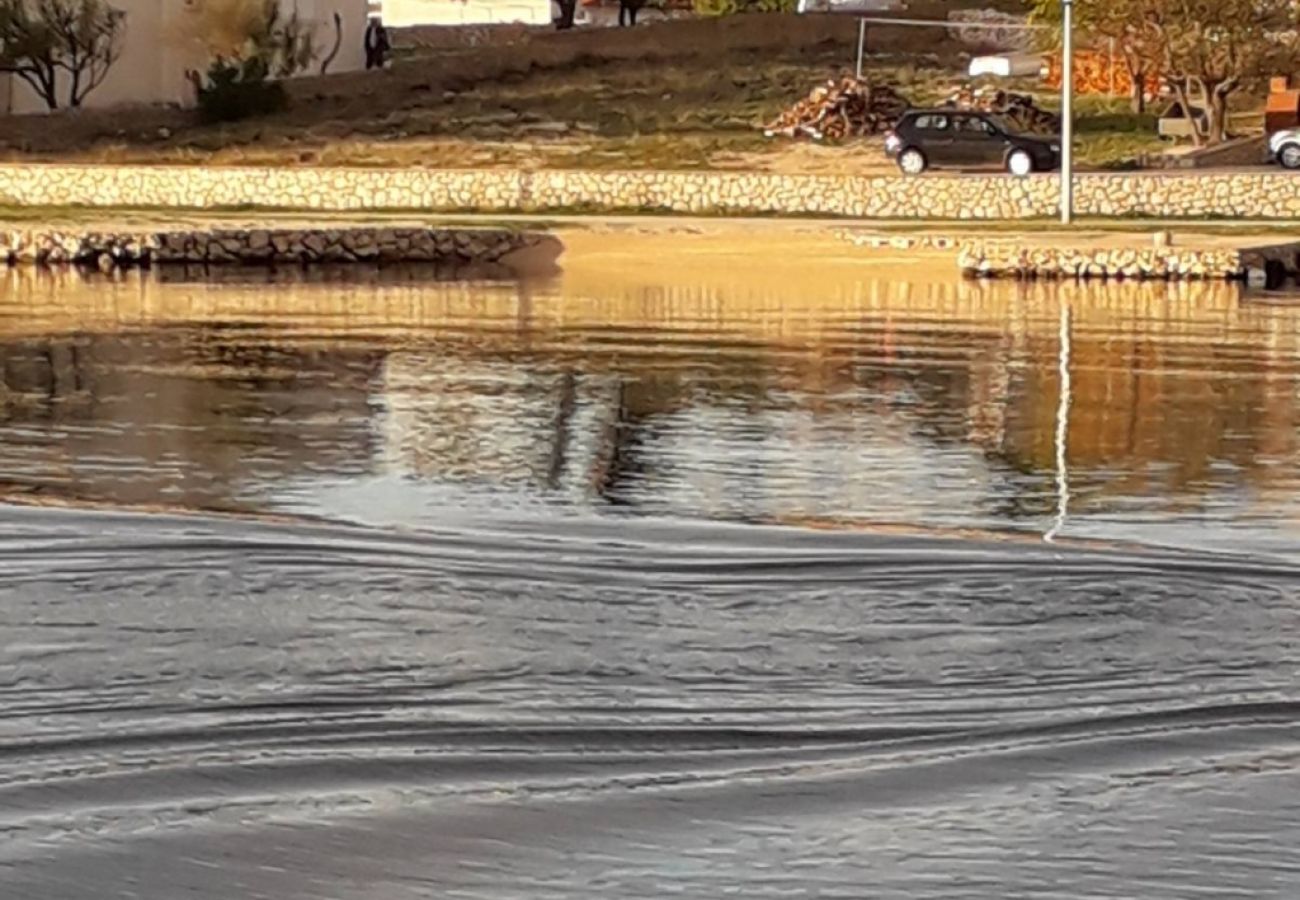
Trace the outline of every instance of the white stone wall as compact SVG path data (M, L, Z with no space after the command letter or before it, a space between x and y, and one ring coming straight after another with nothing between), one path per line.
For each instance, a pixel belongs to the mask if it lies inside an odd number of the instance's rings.
M352 211L379 210L422 211L650 211L705 214L771 214L844 216L868 218L972 220L1045 218L1057 215L1058 179L1048 175L1017 179L1001 175L956 175L864 177L702 172L608 172L477 170L127 166L0 165L0 205L118 207L203 209L236 207ZM1255 172L1211 175L1193 173L1089 174L1076 177L1076 211L1083 216L1137 216L1159 218L1288 218L1300 216L1300 176L1264 168Z

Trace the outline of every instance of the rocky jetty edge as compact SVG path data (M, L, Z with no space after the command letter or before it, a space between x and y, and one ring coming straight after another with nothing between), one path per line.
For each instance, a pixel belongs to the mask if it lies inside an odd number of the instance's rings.
M258 228L94 231L43 227L0 231L0 264L19 265L95 267L105 271L171 265L221 265L434 263L466 268L490 266L521 271L553 266L564 248L554 236L542 232L504 229L391 227L308 229L274 229Z

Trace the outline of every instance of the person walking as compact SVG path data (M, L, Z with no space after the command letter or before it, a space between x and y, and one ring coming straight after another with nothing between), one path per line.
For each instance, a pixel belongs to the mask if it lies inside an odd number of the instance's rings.
M391 46L387 30L380 18L373 18L369 21L365 34L364 41L366 61L365 66L367 70L384 68Z
M635 26L638 12L645 0L619 0L619 27L631 26Z

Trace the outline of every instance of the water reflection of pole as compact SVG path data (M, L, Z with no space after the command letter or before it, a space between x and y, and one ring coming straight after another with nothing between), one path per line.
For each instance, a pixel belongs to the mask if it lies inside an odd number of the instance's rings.
M1063 300L1060 305L1058 366L1060 385L1060 392L1056 418L1055 453L1057 496L1057 511L1054 523L1044 536L1046 542L1053 542L1064 526L1068 510L1069 490L1067 459L1067 447L1069 412L1071 403L1070 356L1071 351L1070 334L1071 315L1068 303Z
M598 462L594 473L593 484L596 495L612 505L621 505L625 502L619 496L618 489L625 476L636 469L634 445L636 441L634 430L635 425L629 409L628 396L628 381L619 379L613 419L605 428L603 458Z
M558 489L567 462L570 440L570 426L577 406L577 377L572 371L565 371L560 378L556 413L553 423L554 435L546 479L547 488L553 491Z

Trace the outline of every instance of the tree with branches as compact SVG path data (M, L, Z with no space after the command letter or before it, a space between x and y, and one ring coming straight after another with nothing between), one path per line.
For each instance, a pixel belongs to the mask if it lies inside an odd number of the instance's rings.
M1144 113L1146 108L1146 86L1152 73L1158 72L1163 61L1161 35L1153 26L1151 12L1163 0L1093 0L1075 3L1075 26L1087 39L1113 44L1123 62L1130 80L1130 105L1134 113ZM1051 27L1049 43L1059 49L1062 12L1062 0L1031 0L1031 21Z
M1075 3L1077 29L1089 36L1115 39L1133 76L1135 109L1140 109L1136 95L1149 72L1156 72L1194 123L1193 136L1197 146L1220 143L1228 137L1228 106L1234 93L1261 85L1271 74L1292 72L1300 61L1300 6L1293 0L1090 0ZM1035 20L1060 25L1060 0L1031 0Z
M186 74L194 86L202 119L210 121L229 121L272 112L285 108L289 99L280 81L307 70L319 55L314 26L301 20L296 10L286 15L279 0L197 0L181 21L177 37L183 45L199 48L209 64L205 73L191 71Z
M1205 110L1204 125L1193 130L1197 145L1220 143L1228 137L1228 106L1233 93L1262 85L1271 74L1291 72L1300 60L1300 7L1292 0L1141 0L1146 9L1147 25L1157 37L1161 69L1167 85L1186 112L1198 107Z
M0 71L14 74L32 87L52 111L58 109L66 96L67 107L79 108L86 96L101 84L120 55L125 28L125 13L103 0L0 0Z

